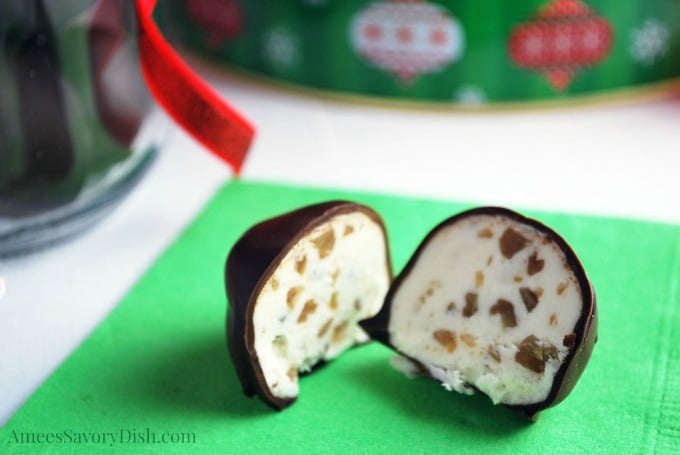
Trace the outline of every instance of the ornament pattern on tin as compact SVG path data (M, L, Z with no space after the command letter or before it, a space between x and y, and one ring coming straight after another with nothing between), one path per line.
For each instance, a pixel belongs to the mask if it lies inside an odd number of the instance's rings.
M262 35L262 51L265 61L269 64L272 69L284 72L293 69L299 64L301 59L300 42L299 36L286 27L282 26L273 26Z
M589 6L579 0L553 0L545 6L528 22L521 24L512 30L508 43L510 56L514 63L521 68L542 72L553 88L559 91L566 90L580 69L598 64L604 60L610 52L613 40L613 30L608 20L595 14Z
M464 50L464 34L460 22L441 6L420 0L390 0L372 3L358 12L352 20L349 29L352 47L363 58L375 66L395 75L399 81L405 84L412 83L420 75L437 71L454 62L461 56Z
M667 53L668 49L669 31L667 26L655 19L647 19L638 27L633 29L631 33L631 39L630 54L633 61L645 66L649 66L655 63Z
M461 85L455 92L454 97L454 101L462 105L470 107L479 106L485 104L487 101L487 97L485 91L481 87L474 85Z
M204 0L200 1L190 0L185 0L185 9L189 20L203 29L205 34L205 45L210 49L217 49L221 47L226 43L239 35L242 29L243 19L243 15L239 5L235 0Z

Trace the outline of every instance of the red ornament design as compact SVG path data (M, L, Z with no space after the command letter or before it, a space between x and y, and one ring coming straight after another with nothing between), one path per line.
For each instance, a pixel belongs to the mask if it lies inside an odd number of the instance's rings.
M457 60L464 50L464 38L462 28L457 20L441 6L421 0L391 0L372 3L366 6L355 15L350 28L350 39L356 52L373 65L394 74L404 84L412 83L419 75L436 71Z
M610 23L604 18L597 16L590 7L578 0L553 0L548 5L544 6L532 20L518 26L512 31L509 41L509 50L511 58L519 67L542 72L554 88L561 91L566 89L581 68L592 66L604 60L609 53L613 39L613 32Z
M242 24L242 12L235 0L185 0L185 8L190 19L204 30L206 38L206 45L210 48L216 49L220 47L226 42L234 38L241 32Z

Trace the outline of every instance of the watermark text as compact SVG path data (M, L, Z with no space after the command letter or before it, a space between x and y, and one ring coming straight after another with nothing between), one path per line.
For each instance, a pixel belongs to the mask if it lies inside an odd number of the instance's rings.
M12 430L6 442L10 444L99 444L106 445L129 444L196 444L196 436L195 432L166 432L154 431L149 428L141 429L132 428L130 429L118 429L114 431L79 431L71 429L66 429L55 431L22 431Z

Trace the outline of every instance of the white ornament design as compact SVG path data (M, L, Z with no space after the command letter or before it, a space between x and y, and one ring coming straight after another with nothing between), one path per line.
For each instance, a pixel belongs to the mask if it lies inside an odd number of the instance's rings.
M262 48L265 60L275 69L282 70L290 70L298 64L300 59L300 41L297 36L287 29L282 27L273 27L265 32L262 37Z
M350 41L356 52L375 66L394 74L404 83L409 83L422 74L434 72L457 60L464 51L464 36L461 24L441 6L425 2L411 2L394 0L373 3L360 10L352 21L350 28Z
M470 106L477 106L481 105L485 103L487 99L485 92L479 87L474 85L466 85L459 87L454 96L455 100L459 103L463 105Z
M632 30L631 35L631 42L630 53L633 60L638 63L647 66L651 65L666 54L668 47L669 32L667 26L655 19L646 19L642 25Z

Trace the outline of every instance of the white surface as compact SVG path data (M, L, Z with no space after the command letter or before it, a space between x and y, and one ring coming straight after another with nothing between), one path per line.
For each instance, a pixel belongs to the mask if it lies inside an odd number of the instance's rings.
M675 100L543 111L471 113L396 109L340 103L267 88L225 76L211 68L200 69L258 127L258 135L244 170L245 177L327 186L348 187L517 207L627 216L680 223L680 187L677 176L680 165L680 101ZM108 220L73 242L32 257L0 262L0 395L0 423L4 423L46 377L109 312L155 258L196 214L229 172L179 131L174 135L151 174Z

